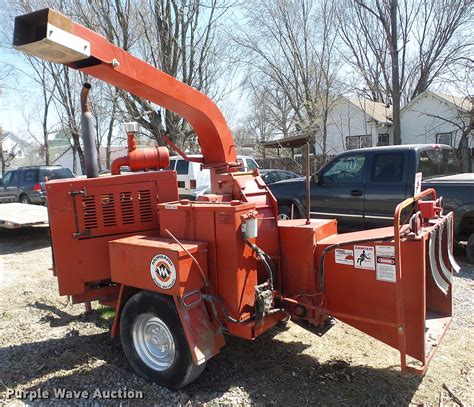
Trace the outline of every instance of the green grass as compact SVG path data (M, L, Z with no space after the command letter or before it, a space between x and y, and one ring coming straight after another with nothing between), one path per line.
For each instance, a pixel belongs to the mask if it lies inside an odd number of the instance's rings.
M96 309L94 311L98 313L99 319L98 323L101 327L105 328L109 328L112 324L115 313L115 311L113 308L99 304L98 304Z

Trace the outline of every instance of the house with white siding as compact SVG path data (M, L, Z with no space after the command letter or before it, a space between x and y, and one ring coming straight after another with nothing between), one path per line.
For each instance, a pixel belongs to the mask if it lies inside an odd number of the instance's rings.
M26 141L22 138L10 132L6 132L1 136L2 138L0 143L2 151L0 155L0 168L2 157L5 161L5 165L6 169L14 169L22 166L37 165L41 162L40 151L41 150L39 145L33 142Z
M393 144L392 133L391 129L392 123L392 109L384 104L364 99L360 99L352 97L342 97L336 101L329 113L327 125L326 155L335 155L347 150L366 147L379 146L383 146ZM320 155L322 152L321 138L318 134L316 138L316 155Z
M462 132L469 122L472 111L472 103L469 97L459 97L426 91L416 97L401 110L401 134L402 144L434 143L450 145L454 147L458 147ZM472 136L468 140L469 147L474 147Z

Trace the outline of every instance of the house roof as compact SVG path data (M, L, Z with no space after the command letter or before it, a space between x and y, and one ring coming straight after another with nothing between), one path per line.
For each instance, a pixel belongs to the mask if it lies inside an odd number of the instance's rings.
M456 96L439 93L430 92L432 93L436 96L443 99L448 102L453 104L459 108L466 111L470 111L472 108L472 103L470 99L470 97L466 96L467 97Z
M2 142L6 142L4 141L9 140L12 142L24 147L26 146L30 146L33 145L29 142L11 132L4 132Z
M409 109L412 105L422 98L430 95L435 98L442 102L447 102L453 105L462 110L467 112L471 111L472 107L472 103L469 96L464 97L460 96L449 95L440 93L434 92L427 90L418 95L414 98L406 105L403 107L402 112Z
M392 123L392 108L387 106L383 103L371 101L366 99L361 99L353 97L345 97L349 102L364 112L369 115L376 121L380 123Z

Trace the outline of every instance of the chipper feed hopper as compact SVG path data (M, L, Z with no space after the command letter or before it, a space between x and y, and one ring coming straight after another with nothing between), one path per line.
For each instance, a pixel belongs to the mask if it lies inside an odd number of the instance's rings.
M43 59L68 66L182 115L194 128L202 153L202 167L211 171L211 192L195 201L178 199L176 172L168 170L169 156L166 147L136 149L133 126L127 126L129 153L113 162L111 176L49 181L46 185L54 263L60 294L71 296L75 303L97 300L116 309L111 335L120 336L126 356L137 373L148 379L173 388L185 386L202 372L208 360L219 353L225 342L225 334L253 340L279 322L289 318L309 329L325 323L331 315L400 351L402 373L423 374L451 320L452 312L452 274L458 270L453 257L453 214L444 214L434 190L428 190L399 204L394 213L394 226L338 235L336 220L277 220L277 202L257 171L243 172L236 159L236 146L221 112L208 97L113 45L105 38L51 9L45 9L15 18L14 48ZM132 172L120 175L120 166L129 166ZM83 103L87 115L87 93L85 89Z

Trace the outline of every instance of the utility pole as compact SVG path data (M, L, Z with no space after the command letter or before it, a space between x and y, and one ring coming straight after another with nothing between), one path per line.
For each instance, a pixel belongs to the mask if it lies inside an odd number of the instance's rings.
M398 4L398 0L391 0L390 14L391 22L391 48L392 70L392 91L393 113L393 144L397 145L401 144L400 114L400 88L399 69L398 46L397 14Z

